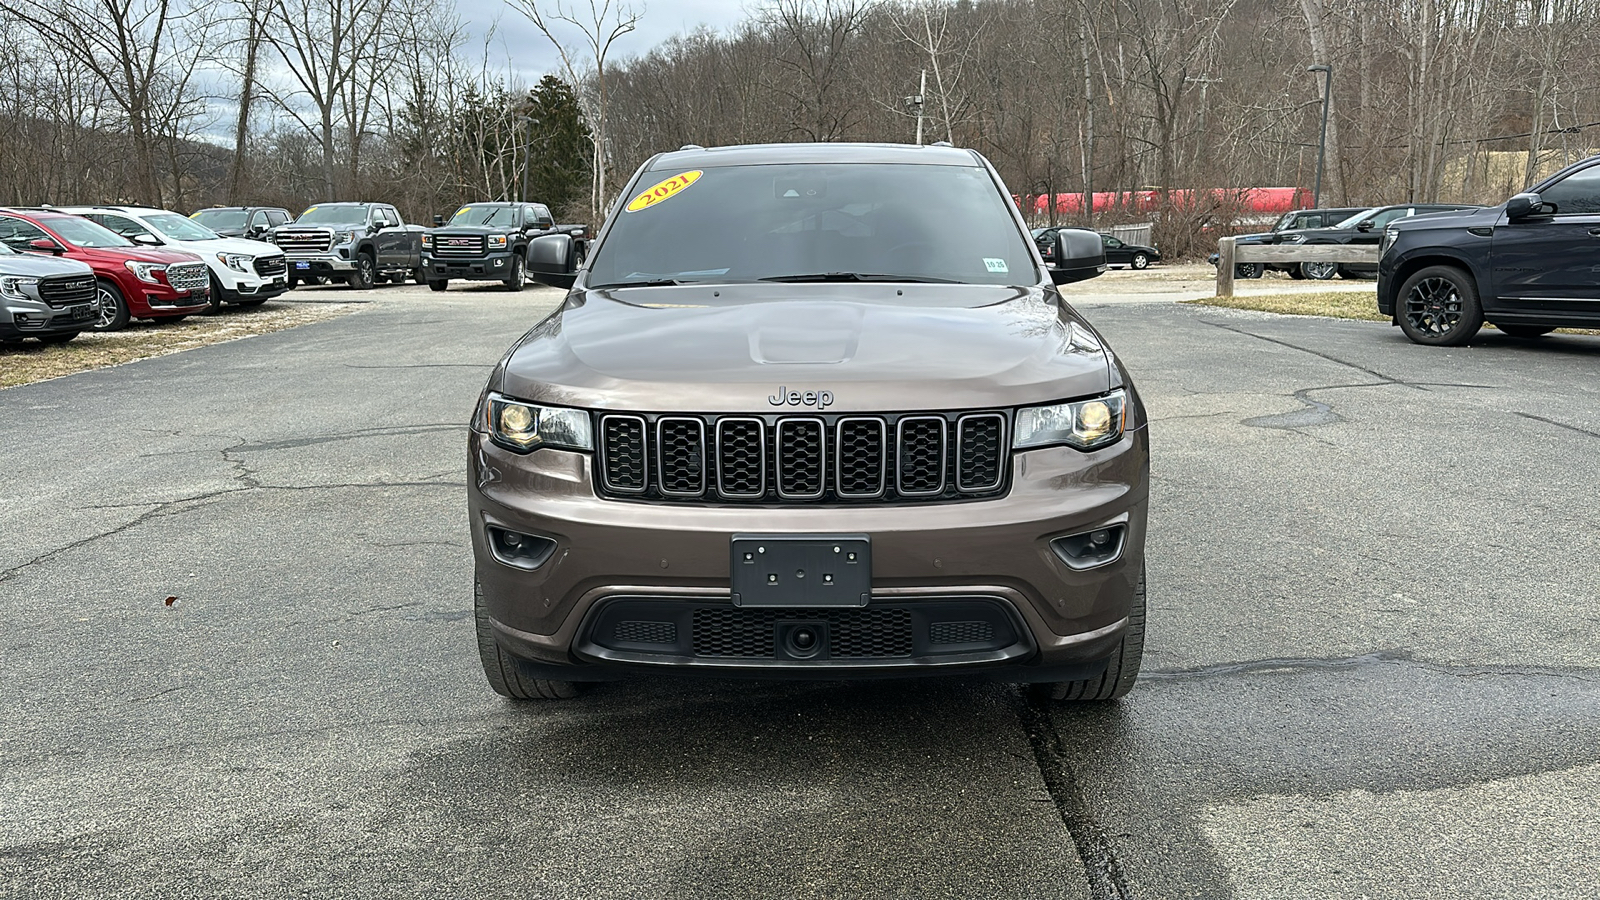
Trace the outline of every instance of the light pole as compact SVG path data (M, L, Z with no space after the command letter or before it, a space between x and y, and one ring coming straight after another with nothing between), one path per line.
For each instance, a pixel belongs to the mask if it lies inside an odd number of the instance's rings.
M1324 169L1328 121L1331 95L1331 79L1332 69L1331 64L1321 64L1307 67L1307 71L1324 73L1324 84L1321 127L1319 142L1319 151L1314 185L1313 208L1320 208L1320 193Z
M916 145L920 146L923 142L923 109L925 101L927 71L922 69L920 83L919 94L903 98L903 103L906 108L915 110L916 120Z
M528 127L527 140L524 150L524 158L522 170L522 176L521 195L518 199L523 202L528 202L529 176L532 163L532 158L535 130L541 123L541 119L530 115L524 115Z

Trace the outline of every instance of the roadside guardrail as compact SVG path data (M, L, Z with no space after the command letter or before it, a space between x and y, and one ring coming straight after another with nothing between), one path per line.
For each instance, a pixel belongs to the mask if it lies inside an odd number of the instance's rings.
M1234 295L1234 268L1239 263L1326 262L1377 265L1381 249L1375 245L1309 244L1276 245L1247 243L1237 246L1235 237L1219 238L1215 297L1230 297Z

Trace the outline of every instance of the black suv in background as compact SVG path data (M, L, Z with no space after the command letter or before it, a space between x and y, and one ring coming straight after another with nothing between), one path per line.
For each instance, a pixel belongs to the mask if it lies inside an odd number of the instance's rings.
M263 239L270 229L289 223L293 218L287 209L267 207L215 207L192 212L190 218L221 236L238 238Z
M1499 206L1395 222L1384 231L1377 290L1378 312L1390 316L1412 341L1425 345L1456 346L1469 342L1487 320L1512 338L1536 338L1562 326L1600 328L1600 265L1595 264L1600 247L1600 159L1599 155L1574 164Z

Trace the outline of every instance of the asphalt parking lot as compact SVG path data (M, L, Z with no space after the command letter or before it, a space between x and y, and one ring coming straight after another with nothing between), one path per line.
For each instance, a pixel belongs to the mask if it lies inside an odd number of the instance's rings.
M1149 636L1143 681L1120 707L1039 708L1003 684L935 682L803 685L660 681L601 685L574 704L510 705L487 690L474 651L464 493L463 425L493 361L560 296L393 288L340 319L0 392L0 615L8 690L0 694L0 896L125 897L1067 897L1071 898L1600 897L1600 566L1600 521L1594 503L1600 431L1600 337L1558 336L1526 343L1489 331L1464 350L1421 349L1387 326L1151 302L1108 278L1068 290L1130 365L1153 418Z

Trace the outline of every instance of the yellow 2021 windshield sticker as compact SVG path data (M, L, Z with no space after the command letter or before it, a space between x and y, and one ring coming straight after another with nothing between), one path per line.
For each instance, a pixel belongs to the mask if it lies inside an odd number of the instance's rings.
M626 208L626 212L635 212L651 207L676 195L696 182L704 173L700 170L692 170L662 181L645 190L633 199Z

